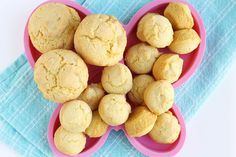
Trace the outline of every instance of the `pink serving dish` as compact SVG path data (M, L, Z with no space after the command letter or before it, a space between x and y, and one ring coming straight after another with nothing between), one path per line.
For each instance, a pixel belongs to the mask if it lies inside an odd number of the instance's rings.
M130 21L127 25L122 24L126 31L127 35L128 43L126 49L135 44L139 42L136 36L137 23L142 16L149 12L153 12L162 14L164 9L169 2L181 2L187 4L191 10L193 18L195 23L194 28L197 32L201 38L201 42L197 49L193 52L189 54L179 56L184 59L183 71L179 79L172 85L176 88L188 80L200 64L205 50L206 38L204 26L200 16L197 12L191 5L186 2L182 0L154 0L146 5L137 12ZM175 143L171 144L159 144L150 139L148 135L138 138L132 138L126 135L131 144L139 151L146 155L154 157L169 157L175 155L182 147L184 143L186 134L186 130L184 120L180 112L175 104L171 110L171 111L177 118L181 126L181 131L180 135L178 139ZM103 145L107 138L111 130L121 130L125 131L122 124L121 126L111 127L109 129L105 135L99 138L91 138L87 137L86 148L79 154L75 157L88 157L94 153ZM55 130L60 126L59 117L59 112L62 105L60 103L57 108L54 112L50 120L48 128L48 141L51 148L54 154L59 157L69 157L62 153L57 150L54 144L53 138ZM28 32L28 24L26 24L24 38L24 42L26 55L31 66L34 67L35 62L41 54L33 46L30 40ZM77 3L72 1L66 0L50 0L42 4L50 2L57 2L62 3L73 8L77 10L79 14L82 19L87 15L91 14L91 12L81 6ZM88 65L89 69L89 83L94 82L99 82L101 74L102 67L99 67ZM162 52L169 52L168 49L158 49ZM123 63L123 60L120 62Z

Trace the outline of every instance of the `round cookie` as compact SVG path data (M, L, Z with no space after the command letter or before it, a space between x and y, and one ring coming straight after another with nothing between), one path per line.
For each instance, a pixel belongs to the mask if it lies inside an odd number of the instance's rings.
M88 104L80 100L75 100L71 101L64 103L60 111L60 115L59 116L60 122L64 129L71 132L76 133L80 132L84 132L86 128L90 125L92 118L92 112Z
M128 135L132 137L140 137L144 135L145 135L151 131L154 125L157 118L158 117L147 108L148 107L142 106L138 106L133 110L128 119L125 123L125 129Z
M152 76L148 75L143 74L145 75L140 75L136 76L133 80L133 84L132 88L128 94L129 99L134 102L138 104L142 104L143 102L143 95L144 91L149 84L153 82L154 82L154 78Z
M122 59L125 48L127 42L126 33L124 29L115 16L111 16L99 14L93 14L85 17L80 24L77 29L74 38L74 43L76 51L81 55L85 62L93 65L102 66L109 66L113 65L117 63Z
M144 42L146 42L155 47L159 48L163 48L167 46L169 46L173 39L173 30L171 24L167 18L161 15L153 13L147 13L147 14L143 16L141 20L139 21L137 31L137 35L138 39Z
M167 111L173 106L174 98L174 91L173 87L169 82L164 80L159 80L161 81L156 81L148 85L144 92L144 101L148 108L153 112L158 115L159 115Z
M57 149L61 152L67 155L76 155L80 153L85 147L86 142L86 138L84 134L82 133L74 133L67 131L61 126L56 130L56 131L54 135L54 143Z
M180 133L181 128L176 117L171 114L173 113L167 112L169 113L164 113L157 117L156 123L155 124L153 128L150 132L149 134L151 138L155 141L159 143L166 144L170 144L174 143L177 139Z
M105 67L102 73L101 80L102 85L106 92L107 91L108 93L119 94L125 94L132 89L132 75L130 71L126 65L119 63L114 65L113 66Z
M191 29L182 29L184 30L179 30L174 32L174 38L173 42L167 47L173 52L175 52L179 54L186 54L190 53L197 48L201 41L201 40L199 36L195 30Z
M80 22L80 18L77 12L72 8L60 3L46 3L37 8L30 17L28 25L28 30L31 41L35 48L42 53L48 52L48 51L56 49L72 49L73 47L73 42L74 34Z
M101 118L98 112L99 111L94 111L93 113L92 120L89 126L85 131L85 132L89 137L93 138L100 137L106 133L108 128L108 126Z
M100 102L99 106L98 111L101 117L108 125L115 126L125 123L128 118L130 111L131 113L131 108L129 104L127 103L124 95L114 94L109 94L105 96L104 96Z
M144 43L141 43L137 44L128 49L127 54L126 52L125 60L130 70L138 74L143 74L148 73L150 72L155 61L159 56L160 54L157 49Z
M154 76L156 80L166 80L171 83L176 82L174 81L178 80L178 79L182 72L183 63L183 59L180 58L179 55L175 54L163 54L158 58L154 64L152 71L153 75Z
M87 86L88 76L88 70L86 65L82 59L75 53L71 50L57 49L58 50L53 50L43 54L38 59L35 64L34 71L34 79L39 89L42 93L44 97L55 102L59 103L63 103L72 99L76 99Z
M100 84L95 83L97 84L92 84L88 85L88 87L83 91L79 97L79 100L83 100L84 101L90 106L91 110L96 110L98 107L99 103L101 99L105 94L105 92L101 84L99 83Z
M171 4L170 2L164 11L164 16L170 21L172 25L175 30L183 29L192 28L194 24L193 18L191 14L191 12L189 8L186 4L176 2L172 2Z

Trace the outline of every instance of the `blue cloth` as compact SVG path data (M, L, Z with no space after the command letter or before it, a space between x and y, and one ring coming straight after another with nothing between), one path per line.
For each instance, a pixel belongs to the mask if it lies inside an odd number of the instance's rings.
M23 156L32 157L46 157L53 156L47 142L47 127L49 119L56 106L57 105L44 99L34 83L32 70L27 61L24 55L18 58L16 62L3 72L0 76L0 140L7 144ZM219 83L229 68L232 62L236 57L236 38L235 34L236 26L236 1L216 0L190 0L189 2L198 10L204 20L207 36L207 45L204 57L198 71L192 76L190 80L176 90L176 96L175 100L182 112L187 122L193 116L213 90ZM135 12L151 0L134 0L130 1L124 0L110 0L106 1L102 0L80 0L79 3L94 13L103 13L113 15L119 18L122 22L127 23ZM93 155L94 157L101 156L117 157L122 156L144 156L130 145L122 131L112 131L108 139L102 148L98 152Z

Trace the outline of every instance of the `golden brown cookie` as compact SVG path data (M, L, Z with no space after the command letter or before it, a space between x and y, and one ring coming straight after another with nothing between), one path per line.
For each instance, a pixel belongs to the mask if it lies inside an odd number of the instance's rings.
M145 135L151 131L154 125L157 118L158 117L147 108L148 107L142 106L138 106L133 110L128 119L125 123L125 129L128 135L132 137L140 137L144 135Z
M37 8L30 17L28 25L28 30L31 41L35 48L41 52L42 53L48 52L48 51L56 49L72 49L73 47L73 42L74 34L80 22L80 18L77 12L72 8L60 3L46 3Z

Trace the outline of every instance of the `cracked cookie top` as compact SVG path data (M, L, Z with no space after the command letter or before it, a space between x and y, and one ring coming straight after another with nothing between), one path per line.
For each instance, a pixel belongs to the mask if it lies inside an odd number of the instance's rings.
M84 18L81 22L76 31L74 38L74 43L76 51L81 55L85 62L93 65L102 66L108 66L113 65L117 63L122 59L125 48L127 41L126 33L124 29L117 19L116 17L106 15L98 14L92 14L94 15L89 15Z
M46 53L42 54L35 64L34 73L34 79L39 89L43 94L44 97L55 102L59 103L63 103L72 99L76 99L87 86L88 76L88 70L86 65L84 62L77 54L70 50L56 49L58 50L53 50Z

